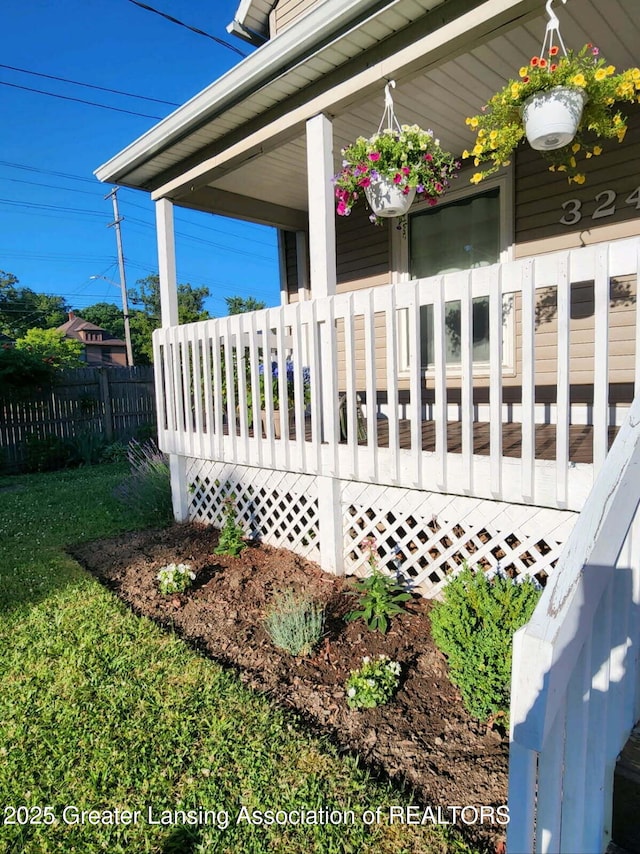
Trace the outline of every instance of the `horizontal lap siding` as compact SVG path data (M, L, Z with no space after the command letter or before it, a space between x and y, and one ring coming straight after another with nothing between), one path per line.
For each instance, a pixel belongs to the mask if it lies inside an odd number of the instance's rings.
M389 225L386 221L380 226L373 226L368 217L368 211L361 205L354 209L350 216L338 218L336 230L337 264L337 292L341 293L381 285L389 284L391 265L389 238Z
M272 28L271 37L273 37L321 2L321 0L281 0L277 4L272 14Z
M565 173L550 173L547 163L540 153L525 145L519 149L515 170L515 231L516 253L518 257L546 252L560 248L567 248L606 239L611 240L640 233L640 207L626 201L640 186L640 111L635 107L628 110L629 114L629 125L624 141L607 140L602 143L603 153L588 160L582 159L578 161L586 177L585 184L568 183ZM610 230L606 237L598 236L598 231L603 228Z

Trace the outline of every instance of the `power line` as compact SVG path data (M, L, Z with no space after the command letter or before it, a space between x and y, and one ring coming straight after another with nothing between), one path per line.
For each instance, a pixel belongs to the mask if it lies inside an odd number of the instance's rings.
M148 96L140 95L124 91L87 83L53 75L20 68L0 63L0 67L14 71L66 83L106 92L149 101L161 104L178 107L180 104Z
M53 175L57 177L83 181L91 183L97 187L101 186L97 180L98 179L93 178L45 169L38 167L6 161L0 161L0 166L2 166L40 173Z
M4 176L0 176L0 180L7 181L35 186L61 190L65 192L74 192L89 195L95 198L95 192L57 185L51 185L39 182L29 181L22 179L9 178ZM103 186L96 184L96 191L103 191Z
M242 57L246 58L247 54L235 46L224 40L214 36L204 31L186 24L182 21L137 0L130 0L128 1L141 8L154 13L168 20L173 23L183 27L197 34L204 36L225 47Z
M0 85L48 96L69 101L98 107L131 115L141 117L157 120L161 120L161 117L140 113L133 111L86 100L63 95L33 88L10 83L4 81L0 81Z
M70 213L81 213L93 216L98 216L102 217L106 215L105 212L66 207L57 205L53 205L29 202L22 202L15 200L0 198L0 203L8 205L33 209L37 209L59 211Z

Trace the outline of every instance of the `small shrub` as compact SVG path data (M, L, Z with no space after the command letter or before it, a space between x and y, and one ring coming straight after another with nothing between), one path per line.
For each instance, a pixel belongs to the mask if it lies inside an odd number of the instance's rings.
M100 463L109 463L124 462L128 460L128 445L120 441L115 441L103 447L100 453Z
M142 444L133 439L129 444L127 455L131 468L131 472L127 479L117 487L114 494L130 511L134 520L143 524L166 524L171 520L173 515L169 465L165 456L151 440Z
M66 467L69 463L69 449L63 440L56 436L49 436L41 437L31 433L25 440L24 445L26 454L25 467L28 472L41 472L50 471Z
M371 659L367 656L363 658L363 664L359 669L352 671L346 683L347 703L350 708L372 708L385 703L392 697L398 686L401 667L399 663L391 660L385 655L380 655L375 659Z
M265 624L268 633L274 645L279 648L287 651L294 656L302 656L309 655L321 639L324 625L324 607L304 596L289 591L276 599L267 614Z
M70 465L93 465L99 462L104 445L104 437L102 433L96 432L89 429L84 429L72 438L68 440L69 458Z
M529 620L540 595L539 585L533 580L512 581L509 577L499 574L490 579L481 571L472 571L467 565L444 587L444 602L434 605L430 615L433 639L439 648L447 657L451 681L459 688L465 706L471 715L481 720L506 715L509 708L513 633Z
M159 590L164 595L169 595L183 592L190 587L192 582L196 577L188 564L177 564L173 563L161 568L157 575Z
M229 496L224 500L223 512L225 519L223 526L220 532L218 546L214 552L218 554L225 554L236 556L245 548L247 544L244 540L244 533L236 518L236 514L233 496Z
M407 613L403 603L409 601L412 597L397 580L384 574L378 567L378 555L374 538L369 538L362 542L363 548L369 552L368 562L371 568L371 575L355 583L353 593L360 596L360 608L352 611L344 617L347 622L359 619L363 619L371 631L377 630L385 634L389 626L389 618L398 614Z

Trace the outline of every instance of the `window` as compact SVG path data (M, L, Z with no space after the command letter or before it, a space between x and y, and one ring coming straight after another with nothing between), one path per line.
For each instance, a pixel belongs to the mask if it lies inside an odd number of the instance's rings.
M509 210L510 184L504 175L483 191L468 186L450 194L450 200L433 207L423 205L408 215L406 239L395 236L396 280L418 279L487 266L507 260L511 234ZM489 296L477 296L472 302L473 360L476 368L489 367ZM447 364L455 372L461 361L460 322L461 305L459 299L445 302L445 355ZM424 304L420 309L420 365L427 370L434 365L433 306ZM513 321L512 300L505 300L503 350L505 367L513 368ZM400 317L400 363L408 369L408 348L406 324Z
M419 278L494 264L500 260L500 187L495 187L489 191L419 211L409 215L409 272L412 279Z

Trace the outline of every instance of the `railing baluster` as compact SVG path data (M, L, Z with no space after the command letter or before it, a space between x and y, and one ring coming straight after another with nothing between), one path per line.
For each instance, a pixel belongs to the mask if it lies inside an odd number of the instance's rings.
M569 433L570 415L570 375L569 371L570 357L570 299L571 291L569 265L569 256L565 259L561 259L558 266L557 303L557 381L556 422L556 494L559 507L566 507L568 498Z
M346 305L343 319L344 325L345 362L346 426L346 439L349 449L349 470L345 475L352 480L357 477L359 468L358 463L359 458L358 445L358 426L356 362L354 327L354 306L353 293L346 295Z
M461 353L461 443L463 478L463 490L468 493L472 491L473 485L473 447L474 443L473 428L474 421L473 404L473 334L472 311L472 274L468 273L466 286L461 291L461 329L460 333Z
M434 380L435 400L434 409L435 431L435 447L437 471L437 483L440 490L446 493L447 487L447 456L448 450L447 433L448 405L446 380L445 337L445 299L443 278L439 277L435 284L435 297L433 305L434 370Z
M610 284L608 268L608 248L599 248L596 254L594 318L594 364L593 449L594 479L601 467L608 452L608 402L609 390L608 381L609 359L609 314Z
M534 503L535 477L535 301L534 262L529 260L522 266L522 398L521 451L522 497L525 501Z
M378 456L377 394L375 346L375 320L373 296L373 292L369 291L364 294L363 303L364 313L365 357L365 376L367 427L367 479L375 480L378 474Z
M399 477L399 413L398 390L397 327L397 315L395 297L395 290L391 289L385 296L386 365L388 422L389 434L389 467L388 474L391 484L397 484Z
M412 288L407 310L408 314L408 342L410 381L410 411L411 433L411 484L419 489L422 484L422 432L423 410L422 398L423 374L421 363L420 332L420 312L419 285L415 282L407 286Z
M498 499L502 498L502 446L503 412L502 399L503 327L503 314L504 310L502 290L502 266L491 275L489 286L489 318L490 330L489 334L490 350L490 433L491 491L494 498Z

